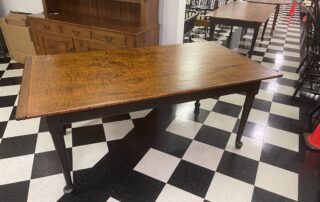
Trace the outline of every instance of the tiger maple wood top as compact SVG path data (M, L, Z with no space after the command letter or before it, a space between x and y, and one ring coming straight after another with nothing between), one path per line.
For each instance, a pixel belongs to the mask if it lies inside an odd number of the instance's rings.
M275 9L275 5L267 4L269 5L258 3L251 3L245 2L235 1L211 12L206 15L209 17L218 18L223 19L236 20L248 22L254 22L265 23Z
M246 0L247 2L258 3L267 4L280 5L291 4L292 2L292 0Z
M190 94L196 92L252 82L282 76L279 73L217 44L212 42L198 43L128 49L122 49L105 52L92 52L39 56L33 56L27 60L23 75L16 117L18 119L60 114L71 112L143 101L182 94Z

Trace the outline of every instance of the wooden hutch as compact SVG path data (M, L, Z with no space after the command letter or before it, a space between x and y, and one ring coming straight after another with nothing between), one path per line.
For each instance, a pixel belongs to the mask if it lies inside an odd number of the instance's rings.
M43 0L44 13L32 15L28 16L31 26L33 40L37 54L53 54L71 52L78 52L96 50L105 50L117 48L134 47L140 47L154 45L158 45L159 39L158 8L158 0Z

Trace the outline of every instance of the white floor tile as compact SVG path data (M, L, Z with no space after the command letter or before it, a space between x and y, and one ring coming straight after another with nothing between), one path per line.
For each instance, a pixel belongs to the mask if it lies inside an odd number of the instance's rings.
M72 151L73 159L72 157L73 163L73 171L89 168L93 167L98 161L108 153L108 147L106 142L100 142L102 143L98 143L80 146L74 147L73 146Z
M9 63L2 63L4 64L0 64L0 71L5 71L7 68Z
M14 69L10 70L6 70L3 75L2 78L18 77L21 77L23 72L23 69Z
M278 93L287 95L292 96L295 90L293 87L286 86L277 84L278 83L270 83L267 88L267 90Z
M270 101L274 100L273 99L273 92L268 91L264 90L259 90L259 92L256 96L256 98L263 100Z
M0 122L5 122L9 120L10 118L10 117L13 107L2 107L4 108L0 108Z
M102 119L100 118L96 119L86 120L85 121L77 122L72 123L72 128L76 128L81 127L89 126L102 124Z
M283 169L264 163L260 162L258 168L257 175L255 183L255 186L257 186L266 190L277 194L294 200L298 200L298 174L287 170Z
M134 170L141 173L151 177L159 180L163 182L167 182L176 168L180 161L180 159L176 157L157 150L151 148L144 156L140 161L135 167Z
M262 111L254 109L251 109L249 116L248 121L255 123L257 123L263 125L267 125L269 117L269 113L267 112Z
M254 186L244 182L216 172L212 181L209 188L205 198L210 201L213 202L250 202L253 194Z
M131 119L129 120L116 121L114 122L104 123L103 125L105 133L106 139L108 141L118 140L124 138L134 127L134 125Z
M8 184L22 181L29 180L31 179L31 175L34 156L33 154L31 155L27 155L16 157L10 158L0 159L0 185Z
M135 119L144 118L153 110L151 109L148 109L139 111L131 112L130 111L130 115L131 119Z
M5 96L16 95L18 94L20 89L20 85L11 85L13 86L8 86L0 87L0 96Z
M267 127L265 137L265 142L271 144L287 149L294 151L299 152L299 135L297 134L282 130L270 127Z
M298 75L300 74L290 72L282 71L279 72L284 75L283 76L282 78L284 78L294 80L298 80L300 76Z
M24 135L33 134L38 133L39 128L40 118L36 118L34 119L30 119L18 121L13 120L8 122L5 132L3 137L12 137Z
M51 151L55 150L53 142L51 136L49 132L42 132L44 133L39 133L37 139L36 148L35 152L38 153L44 152Z
M235 148L236 134L232 133L230 137L226 147L225 150L242 156L255 160L259 161L260 159L261 154L262 150L263 139L261 140L254 139L244 136L243 135L241 140L243 143L243 145L241 149L237 149Z
M210 111L212 111L212 110L217 102L217 100L209 98L210 99L205 99L200 101L200 108Z
M213 127L230 132L232 132L235 125L237 121L237 118L222 114L214 112L211 112L208 116L204 123L206 125Z
M237 105L242 106L243 106L243 105L245 101L245 96L240 94L232 94L230 95L222 96L218 99L221 101Z
M30 181L28 197L28 202L43 202L44 200L47 202L53 202L57 201L64 195L63 190L65 183L64 179L63 174L59 174L57 175L51 175L51 176L34 179Z
M297 107L292 106L278 103L274 102L272 102L270 113L286 117L293 119L299 120L299 108Z
M108 197L110 198L106 201L109 202L120 202L120 201L115 199L111 197Z
M202 202L203 200L203 199L195 195L180 189L169 184L166 184L157 199L156 202Z
M196 141L193 141L186 152L183 157L183 159L190 162L208 169L215 171L217 168L222 157L224 150Z
M166 130L170 132L187 138L192 139L196 136L202 126L203 125L197 122L186 120L176 119L174 120L173 120Z

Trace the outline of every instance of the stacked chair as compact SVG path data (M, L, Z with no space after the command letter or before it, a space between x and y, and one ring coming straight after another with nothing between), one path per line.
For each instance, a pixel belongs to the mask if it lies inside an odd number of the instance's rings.
M307 53L305 60L306 64L302 70L300 67L300 77L297 84L296 89L293 96L295 97L299 91L304 91L312 93L318 95L320 95L320 49L320 15L319 4L318 0L314 0L310 8L307 13L307 18L306 27L304 31L304 35L306 39Z
M320 22L320 0L313 0L311 6L306 13L307 17L306 26L304 32L304 36L306 45L307 53L305 57L298 68L298 72L300 72L300 77L297 84L293 97L296 97L299 91L302 91L314 94L315 95L320 95ZM314 109L310 116L310 124L311 124L313 117L316 113L320 111L320 105ZM304 62L306 65L303 67Z

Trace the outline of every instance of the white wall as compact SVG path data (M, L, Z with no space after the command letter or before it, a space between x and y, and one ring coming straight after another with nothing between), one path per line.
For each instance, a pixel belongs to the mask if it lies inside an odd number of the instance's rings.
M160 34L160 44L169 44L182 43L183 39L184 17L184 12L186 0L159 0L159 12ZM24 12L34 13L38 13L43 11L42 2L41 0L0 0L0 17L4 16L12 10Z
M40 0L0 0L0 17L2 17L4 16L12 10L24 12L33 13L38 13L43 11L42 1Z
M184 18L184 16L186 0L160 0L159 4L159 12L160 34L160 44L164 45L167 44L171 44L182 43L183 41Z

